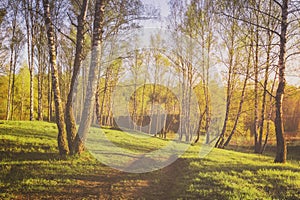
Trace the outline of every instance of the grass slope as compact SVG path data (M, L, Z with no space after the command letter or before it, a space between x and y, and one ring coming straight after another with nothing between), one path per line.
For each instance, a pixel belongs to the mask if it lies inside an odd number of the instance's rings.
M0 199L220 199L224 200L229 199L300 199L300 169L298 156L300 148L298 146L294 147L288 163L284 165L273 163L273 157L238 152L226 150L214 149L209 155L201 160L198 155L200 146L191 146L187 152L175 162L167 167L153 172L138 174L127 173L118 171L105 166L95 159L89 153L85 153L80 157L70 157L63 160L59 158L56 146L56 124L41 122L0 122ZM122 132L108 129L104 132L116 144L135 152L149 152L166 145L167 141L156 138L133 138Z

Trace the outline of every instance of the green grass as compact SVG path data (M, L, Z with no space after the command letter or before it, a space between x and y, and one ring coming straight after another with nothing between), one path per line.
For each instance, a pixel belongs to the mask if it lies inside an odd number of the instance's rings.
M283 165L273 163L274 149L270 147L267 156L228 150L215 149L207 156L201 159L199 155L200 145L191 146L184 155L171 165L157 171L139 174L120 172L102 164L87 152L80 156L76 156L60 159L56 146L56 124L41 122L2 122L0 124L0 199L220 199L224 200L229 199L300 199L300 162L299 157L300 147L296 145L289 147L288 163ZM105 135L116 145L134 153L145 153L156 150L167 145L168 140L162 140L158 138L129 135L123 132L107 129L103 129ZM100 131L96 128L92 128L92 134Z

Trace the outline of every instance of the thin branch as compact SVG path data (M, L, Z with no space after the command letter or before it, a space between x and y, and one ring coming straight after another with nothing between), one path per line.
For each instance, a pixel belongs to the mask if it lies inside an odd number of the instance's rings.
M249 7L246 7L246 9L250 9L265 15L267 15L267 16L272 18L278 21L281 21L278 17L271 15L268 13L258 9Z
M257 27L271 32L275 34L280 37L281 36L279 32L278 34L278 32L265 27L251 22L246 20L235 17L227 14L223 12L220 14L224 14L223 15L234 19L237 20L244 22Z
M300 55L300 52L296 52L294 53L290 54L286 57L287 61L290 57L297 55Z
M300 20L300 19L297 18L297 19L292 20L288 22L288 26L289 25L295 22L299 22Z
M290 14L292 14L296 12L300 12L300 8L296 9L295 9L288 12Z
M273 98L276 98L276 96L275 96L268 90L265 91ZM258 83L260 86L264 88L263 82L262 84L259 80ZM255 79L250 76L249 78L254 81L254 80Z
M70 21L73 26L78 27L78 25L73 22L72 18L68 12L67 14Z
M277 4L280 8L282 8L282 4L277 1L278 0L273 0L273 2Z
M76 45L76 41L72 38L61 31L61 29L57 27L57 26L53 24L54 28L61 34L68 39L74 44Z

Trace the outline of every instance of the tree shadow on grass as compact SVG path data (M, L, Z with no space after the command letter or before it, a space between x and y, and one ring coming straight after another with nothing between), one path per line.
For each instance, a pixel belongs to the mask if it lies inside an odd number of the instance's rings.
M58 153L48 152L40 153L42 152L16 152L0 151L0 161L42 161L57 160L61 159L61 158Z

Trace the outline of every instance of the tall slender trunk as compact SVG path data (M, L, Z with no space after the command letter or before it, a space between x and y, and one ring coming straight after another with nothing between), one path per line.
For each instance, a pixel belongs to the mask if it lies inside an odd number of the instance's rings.
M142 132L143 123L145 118L144 114L145 116L144 106L145 96L146 80L147 76L146 78L146 72L145 74L142 93L142 98L141 102L142 100L141 111L141 119L140 130L138 131Z
M225 134L227 129L227 125L228 123L232 98L233 89L234 85L234 78L236 64L235 63L235 54L236 48L235 50L236 32L236 27L237 25L235 20L233 20L230 25L229 36L227 46L229 56L228 71L227 87L226 96L226 107L225 116L221 133L215 145L215 147L222 148L225 141ZM233 10L233 15L237 14L235 12L237 11Z
M198 102L199 106L199 110L201 114L200 115L199 119L198 124L197 136L195 142L193 143L198 143L198 142L200 139L201 129L202 121L206 112L206 110L203 111L205 112L201 113L200 102L199 104Z
M157 134L156 130L152 128L153 124L154 112L154 108L155 110L154 104L156 100L156 88L158 80L158 74L159 72L158 67L159 67L157 62L158 62L156 58L155 59L155 67L154 78L154 82L152 90L151 104L150 117L149 128L148 132L150 135L153 131L154 130L155 135ZM156 54L156 52L153 53ZM156 57L155 54L154 57ZM156 117L158 117L157 115Z
M103 97L102 95L101 107L100 105L96 106L98 107L99 110L99 107L98 106L100 106L100 109L98 114L97 115L100 125L104 125L105 122L102 121L104 121L103 119L104 115L103 114L104 110L104 106L107 92L108 88L109 72L109 68L107 68L106 71L105 80L104 80L105 82L103 90ZM99 98L100 83L100 79L97 84L97 88L98 96L95 98ZM100 104L100 102L98 103Z
M260 151L260 147L258 141L258 132L257 134L259 120L258 119L258 90L259 92L258 87L258 60L259 54L258 56L259 50L259 46L258 42L259 33L257 29L256 34L256 38L255 55L254 73L255 77L254 90L254 126L254 141L255 139L254 146L255 144L254 151L255 153L259 153Z
M274 162L281 163L285 163L286 161L287 150L286 143L284 136L283 113L283 98L285 91L286 82L285 78L286 58L287 31L288 23L287 21L288 17L288 0L283 0L282 6L281 9L282 9L281 22L280 45L280 51L278 64L279 76L279 81L276 94L276 109L275 128L276 132L277 148L276 156Z
M38 55L37 54L38 66L38 111L37 109L38 119L39 121L43 121L44 116L43 103L43 99L44 95L43 94L44 90L43 86L44 82L44 77L46 58L44 48L45 47L44 40L45 42L44 33L45 30L43 26L37 26L36 24L38 31L36 31L38 35L35 37L40 41L36 44ZM36 8L35 8L37 12L40 12L40 4L39 0L37 0L36 3Z
M48 64L48 122L51 122L53 117L52 116L52 88L51 73L51 64Z
M18 54L18 53L15 49L14 54L13 65L12 74L11 93L11 117L10 115L11 120L13 120L14 110L15 94L15 87L16 73L16 69Z
M152 129L153 131L152 127L153 123L154 111L154 99L153 99L155 95L156 91L156 77L155 79L155 83L154 81L152 92L151 105L150 114L150 118L149 125L148 134L151 134L153 132Z
M38 120L41 121L43 120L43 83L44 77L43 79L44 69L44 64L41 64L46 60L42 59L43 55L40 54L42 54L41 47L39 47L38 60L38 66L39 64L38 71Z
M14 51L14 46L15 45L11 44L11 48L10 65L9 76L8 76L9 78L8 82L7 99L7 103L6 116L6 120L10 120L11 112L11 104L12 88L13 90L12 85L12 81L13 67L13 63L14 55L13 57Z
M267 100L267 88L269 80L269 69L271 64L270 63L270 54L272 49L272 45L271 44L273 39L273 35L269 30L268 33L268 42L266 63L265 74L263 88L263 96L261 110L261 119L259 133L259 139L258 143L260 152L258 153L262 153L263 151L263 134L265 122L265 116ZM269 16L271 13L272 5L270 0L269 7ZM268 17L267 25L270 27L270 17ZM269 127L269 124L268 125Z
M58 147L60 155L64 156L68 154L69 148L68 150L67 138L65 128L65 122L63 112L63 107L61 99L59 84L58 70L57 65L56 56L56 52L54 28L52 23L51 16L51 12L50 7L49 0L43 0L44 13L44 17L45 23L47 30L48 43L50 60L51 67L52 83L52 87L54 95L55 108L56 114L56 121L58 129Z
M188 64L188 88L187 95L188 93L187 100L187 132L188 139L187 137L186 141L189 142L192 140L193 136L193 134L191 130L192 123L191 120L191 109L192 93L193 87L192 89L193 83L192 85L193 79L193 74L192 65L190 64Z
M99 98L100 92L100 87L99 82L98 80L97 86L97 90L95 98L95 102L96 112L97 121L96 123L101 126L102 125L101 116L101 111Z
M209 129L211 121L211 112L210 105L209 90L209 86L208 88L209 82L209 78L210 60L211 45L212 40L211 35L211 29L210 31L210 35L208 39L207 50L207 63L206 76L204 76L206 80L206 84L204 89L205 95L205 124L206 140L206 144L208 144L211 142Z
M95 9L93 28L92 48L91 57L91 62L89 72L88 84L86 90L86 94L84 103L84 107L78 132L76 139L76 153L81 153L84 149L84 142L87 136L90 126L92 118L94 111L95 97L97 86L97 79L100 73L100 65L101 53L103 38L103 34L104 14L105 10L106 0L96 0Z
M15 45L16 30L17 16L17 10L18 12L17 8L14 13L14 18L12 22L12 34L10 48L10 57L9 70L9 74L8 78L9 78L8 82L7 97L7 103L6 116L6 120L9 120L11 117L11 98L13 88L12 87L12 83L13 69L14 63Z
M23 110L24 104L24 96L22 93L21 98L20 113L20 121L23 120L23 112L24 108ZM25 84L24 85L24 80L22 77L22 88L24 88Z
M246 75L243 85L241 97L237 114L235 120L234 125L231 131L231 132L223 146L224 147L228 146L236 130L239 120L240 117L242 113L242 110L245 98L247 84L248 82L250 69L251 61L251 51L250 49L247 62L247 66ZM252 46L252 45L253 44L249 45Z
M30 121L33 121L34 119L34 86L33 88L34 84L34 78L33 67L32 67L29 72L30 72Z
M84 0L82 4L81 12L79 16L78 17L78 22L76 40L76 49L74 62L73 67L73 73L72 75L70 87L67 99L65 116L66 126L67 136L70 153L72 156L75 152L75 140L77 132L76 131L76 122L73 110L73 108L72 103L73 105L74 92L76 89L76 83L80 71L80 67L82 62L83 52L83 46L85 30L84 26L85 26L87 10L88 6L88 0Z
M222 129L220 136L217 141L215 145L215 147L222 148L225 140L225 133L227 128L227 124L229 119L229 115L231 103L232 93L232 86L234 67L234 48L233 50L234 42L234 38L231 38L231 46L229 50L229 67L227 84L226 101L226 109L225 116ZM234 34L234 29L232 26L232 37Z
M264 151L265 151L269 137L270 129L270 125L273 112L273 108L274 106L272 100L273 102L273 96L270 96L269 99L271 105L270 105L268 114L267 123L267 129L265 137L264 143L262 147L261 153L262 155ZM276 71L272 86L271 90L271 94L273 94L274 90L277 77L277 71Z
M267 52L267 65L265 71L265 75L263 89L264 87L263 96L261 110L261 119L259 133L259 137L258 144L260 152L261 153L262 153L263 141L263 133L265 121L265 114L266 106L267 88L269 76L270 58L270 54L271 48L269 45Z
M180 141L182 141L183 133L185 133L186 119L186 70L184 64L181 64L182 72L182 82L181 87L182 93L181 98L181 104L180 121L180 138L179 136Z
M32 9L32 1L27 1L23 0L23 4L25 11L25 20L27 39L27 57L28 67L30 75L30 120L31 122L34 118L34 98L33 79L33 66L34 48L33 39L34 35L33 28L33 20L32 11L29 10Z

